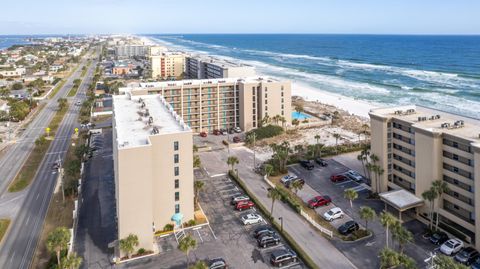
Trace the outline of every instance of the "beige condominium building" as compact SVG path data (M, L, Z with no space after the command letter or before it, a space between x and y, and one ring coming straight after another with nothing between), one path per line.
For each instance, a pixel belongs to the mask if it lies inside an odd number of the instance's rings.
M443 195L435 205L439 213L440 227L456 236L473 244L478 248L480 247L480 221L476 221L476 216L480 216L480 191L475 191L480 184L480 120L444 112L419 106L404 106L398 107L373 109L370 113L371 123L371 152L379 157L379 162L385 172L380 177L380 192L403 188L421 199L422 193L430 188L434 180L441 180L447 183L449 191ZM428 221L428 210L429 204L426 200L423 206L412 210L419 219ZM376 184L372 183L374 189Z
M256 77L240 79L234 78L220 79L194 80L142 83L137 87L121 89L129 92L133 95L161 94L165 99L193 130L194 132L211 131L218 129L229 129L237 126L246 131L257 128L265 117L272 118L277 115L284 117L286 126L291 124L291 83L287 81L279 81L269 78Z
M256 75L254 67L239 63L222 59L212 57L198 56L193 55L186 58L185 68L185 72L186 78L191 79L204 79L227 78L252 77Z
M191 130L169 104L160 95L134 96L127 94L113 97L113 150L118 224L118 238L122 239L131 234L137 235L140 243L138 248L153 250L154 236L155 230L162 230L166 224L172 223L171 219L174 214L179 213L183 214L184 223L194 218L193 163L192 149L193 145Z
M152 78L162 80L170 80L179 79L183 78L184 74L185 66L185 54L178 52L163 52L156 55L149 55L150 63L152 74Z

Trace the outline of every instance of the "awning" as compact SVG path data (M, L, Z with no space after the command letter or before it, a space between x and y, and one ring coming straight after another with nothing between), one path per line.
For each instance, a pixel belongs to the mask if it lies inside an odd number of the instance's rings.
M381 200L387 204L393 207L399 211L402 212L412 208L418 207L424 204L424 200L418 197L404 189L398 189L400 190L395 190L379 194Z

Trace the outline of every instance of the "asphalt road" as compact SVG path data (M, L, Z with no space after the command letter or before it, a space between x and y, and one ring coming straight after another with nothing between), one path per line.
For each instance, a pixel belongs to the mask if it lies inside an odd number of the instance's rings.
M29 268L41 232L48 207L56 182L57 174L52 174L52 165L59 157L63 160L66 154L74 128L78 126L77 119L80 106L76 106L74 102L84 100L86 90L93 76L97 62L96 58L92 62L84 79L75 97L69 100L69 109L60 125L55 137L37 172L36 176L30 187L26 191L28 192L19 212L13 222L0 250L0 263L3 268ZM86 59L84 58L79 68L68 80L56 96L50 100L46 107L42 110L35 120L30 125L22 137L31 139L31 143L21 143L11 148L2 161L0 177L2 181L1 189L3 194L9 182L17 173L5 170L19 170L31 149L34 139L43 132L45 125L54 115L58 98L66 96L73 85L73 80L80 77L82 66L86 64ZM14 158L13 162L7 159Z

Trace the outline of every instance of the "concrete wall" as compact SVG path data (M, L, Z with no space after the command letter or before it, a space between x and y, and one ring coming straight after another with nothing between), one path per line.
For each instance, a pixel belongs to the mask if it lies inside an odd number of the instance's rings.
M371 115L371 146L371 154L378 156L380 164L384 170L384 172L379 178L380 184L377 184L375 176L373 174L371 175L372 185L372 191L381 193L382 192L387 191L388 175L388 162L387 131L388 133L387 124L387 120L388 119ZM380 186L380 189L377 189L377 186Z

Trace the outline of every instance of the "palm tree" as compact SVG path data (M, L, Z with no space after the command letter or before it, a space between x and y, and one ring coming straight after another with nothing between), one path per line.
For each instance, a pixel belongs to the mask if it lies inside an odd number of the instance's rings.
M400 261L398 253L397 253L393 250L387 247L384 247L380 252L380 267L381 269L394 268L400 265Z
M181 239L178 245L178 249L183 252L184 252L186 256L187 268L189 263L189 258L188 256L190 251L196 248L197 246L197 242L191 235L187 235Z
M396 218L391 214L387 212L382 212L380 215L380 221L382 225L386 228L386 246L388 249L389 245L389 241L388 237L389 233L389 228L395 225L398 221L398 219Z
M280 120L282 124L282 128L285 129L285 125L287 121L285 118L286 117L281 117Z
M320 144L319 141L321 137L319 134L316 134L314 137L316 141L316 148L315 146L316 150L319 144ZM315 151L315 156L317 156L317 154Z
M433 228L433 215L435 199L437 198L437 194L433 188L433 187L428 190L427 190L422 193L422 197L423 199L428 201L430 205L429 214L429 229L432 230Z
M292 125L293 125L297 128L299 126L300 122L298 119L293 119L292 121Z
M392 236L398 243L399 247L399 251L402 255L403 254L404 246L409 243L413 242L413 234L404 227L399 222L397 223L392 228Z
M290 185L291 188L295 194L297 194L299 190L303 189L304 184L299 180L294 180Z
M199 168L201 165L201 160L199 156L197 155L193 155L193 167L195 168Z
M363 130L362 131L363 135L364 133L365 145L367 142L367 137L369 125L367 124L363 124L362 127Z
M273 165L269 164L265 164L264 166L264 170L265 174L267 177L268 178L272 173L274 168Z
M364 220L365 220L365 227L367 231L368 229L368 221L370 221L374 220L376 216L376 212L371 208L366 206L360 208L360 218Z
M353 208L353 200L357 199L358 197L358 192L351 188L344 190L344 198L348 199L350 202L351 208Z
M63 98L61 98L57 100L58 104L58 108L61 110L63 110L66 106L67 108L67 99Z
M299 104L295 106L295 110L297 113L298 114L299 114L304 111L303 105Z
M271 206L270 215L273 219L273 213L274 205L275 201L279 199L282 196L277 188L271 188L268 192L268 196L271 200L272 201Z
M234 166L237 164L239 164L239 159L235 156L231 156L229 157L228 157L227 161L227 165L231 166L232 173L234 170Z
M446 269L468 269L470 268L462 264L456 262L450 257L443 255L436 255L433 259L433 263L431 268Z
M205 183L202 181L198 181L198 180L194 182L195 201L195 205L199 204L198 203L198 200L200 191L202 191L204 187Z
M294 150L296 151L297 155L301 155L304 149L303 145L299 144L294 146Z
M437 180L433 182L432 183L432 187L435 192L436 192L438 204L439 204L441 199L442 199L443 194L449 191L449 189L447 183L441 180ZM435 230L438 230L439 216L438 212L436 212Z
M126 253L128 258L130 258L130 254L134 251L135 247L139 245L139 241L138 236L133 234L129 234L126 238L121 239L119 243L120 247L120 249Z
M72 252L72 253L62 259L62 268L67 269L78 269L82 263L82 258L78 256L77 255L75 252Z
M67 249L70 238L71 237L70 232L66 227L59 227L49 233L46 242L46 246L48 250L49 251L56 254L58 267L62 269L61 262L61 252Z
M334 133L333 136L335 138L336 142L335 146L336 150L336 155L338 155L338 141L341 137L341 135L337 133Z

